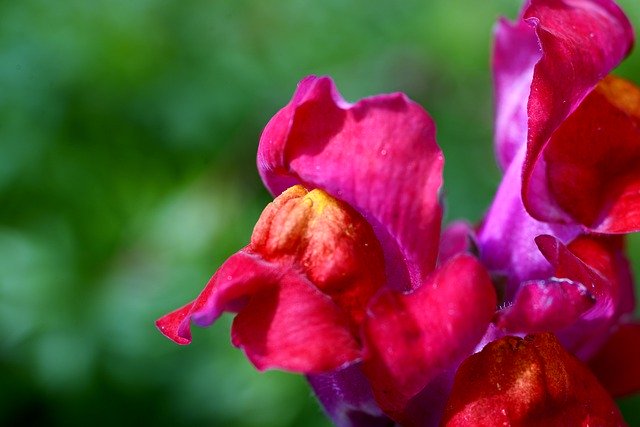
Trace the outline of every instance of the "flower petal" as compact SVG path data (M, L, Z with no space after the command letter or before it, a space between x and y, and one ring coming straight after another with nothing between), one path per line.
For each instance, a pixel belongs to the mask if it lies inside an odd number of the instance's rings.
M360 364L354 364L342 369L324 374L308 375L307 378L318 399L335 425L339 427L392 427L395 423L384 415L375 402L371 388L367 379L362 372Z
M640 150L640 89L624 80L611 76L601 82L559 128L553 135L544 151L544 157L550 190L557 204L576 221L597 232L606 233L628 233L640 230Z
M526 282L520 287L512 305L499 312L497 322L500 327L511 333L529 333L550 331L554 332L573 325L588 310L595 304L595 300L583 284L566 279L560 279L553 278L545 280Z
M273 286L252 295L246 306L237 314L232 326L232 341L234 345L244 350L247 356L258 370L274 368L303 373L315 373L331 371L358 360L361 355L359 342L352 333L347 316L337 307L329 297L321 293L316 287L297 272L289 271L278 279L278 286Z
M527 101L529 97L535 64L542 58L541 48L533 26L528 22L522 20L512 23L500 18L494 30L493 65L494 93L496 109L495 140L496 153L499 165L506 170L520 148L526 144L527 138Z
M398 289L409 289L420 285L425 277L431 272L436 262L440 229L441 211L438 195L442 179L443 156L435 141L435 125L424 110L401 94L381 95L364 99L352 105L344 101L329 78L311 76L301 81L290 103L272 118L261 136L258 154L258 167L263 180L272 193L276 195L293 184L302 184L310 188L319 188L354 207L372 225L384 251L387 278L390 285Z
M640 323L620 325L601 349L589 362L589 366L604 386L614 398L622 397L640 391Z
M267 206L257 223L249 245L228 259L215 274L197 299L192 303L160 319L157 324L163 333L181 345L191 342L190 321L202 326L208 326L225 311L239 312L232 327L232 342L243 350L258 369L277 368L306 373L331 372L361 358L360 329L369 300L385 282L382 250L370 226L355 210L318 189L308 191L300 186L293 186Z
M560 337L564 345L575 354L585 359L589 358L604 342L609 335L611 326L631 307L620 299L626 294L623 287L628 285L622 280L629 274L627 262L622 258L619 238L603 236L580 236L567 246L550 236L539 236L536 241L542 252L554 267L556 276L567 278L575 282L582 283L597 301L591 310L586 312L570 331L566 331Z
M350 316L355 327L362 322L369 300L385 282L382 250L369 224L349 205L333 198L320 189L309 191L298 185L285 191L266 207L254 229L249 247L253 252L260 253L265 259L286 267L291 266L304 274L320 290L327 295Z
M193 317L194 322L200 326L207 326L214 322L225 311L238 311L246 302L247 296L257 292L271 285L280 274L273 266L261 259L257 255L249 253L244 249L230 257L211 278L196 300L175 311L164 316L156 322L157 327L165 336L179 344L189 344L191 340L190 325Z
M506 337L488 344L482 351L471 356L458 369L443 421L442 426L478 426L511 425L532 426L536 425L555 426L575 425L619 426L626 425L615 403L585 365L564 350L556 338L550 333L529 335L525 338Z
M214 275L198 298L190 304L158 320L157 324L161 332L179 344L187 344L191 341L190 324L191 320L199 326L207 326L217 319L224 311L238 311L232 330L232 340L235 345L245 350L247 356L258 369L276 368L305 373L329 371L358 360L361 356L360 345L353 332L349 319L329 297L323 294L299 272L271 263L243 250L230 257Z
M459 362L472 351L487 329L495 308L496 300L495 291L485 270L475 258L463 254L455 257L435 272L420 288L409 294L404 294L384 288L370 306L369 315L364 324L363 331L366 351L363 369L370 381L378 404L389 415L400 423L406 422L404 415L408 402L439 374ZM411 420L414 426L417 420Z
M540 155L552 134L578 106L589 92L629 53L633 43L633 30L626 16L612 0L532 0L523 14L523 18L534 26L543 52L542 57L534 69L530 95L527 106L528 120L527 156L523 173L523 193L526 207L534 217L539 219L568 222L567 215L552 202L543 173L537 168L545 169Z
M543 280L553 275L553 269L535 244L535 237L542 234L552 235L564 242L572 241L582 230L577 226L545 223L531 217L524 207L521 196L521 173L526 147L523 146L507 169L494 200L478 232L477 239L481 260L493 276L502 276L506 278L505 301L512 302L521 283L531 280Z

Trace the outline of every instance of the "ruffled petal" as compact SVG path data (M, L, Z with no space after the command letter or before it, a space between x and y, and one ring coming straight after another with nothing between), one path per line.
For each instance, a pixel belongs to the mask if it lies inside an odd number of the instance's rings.
M215 274L195 301L158 320L157 325L166 336L183 345L191 341L190 322L207 327L225 311L237 312L232 329L232 342L243 349L257 369L277 368L310 374L335 370L361 359L360 326L370 299L385 282L382 250L370 226L355 210L318 189L308 191L300 186L293 186L267 206L257 223L249 245L228 259Z
M234 345L244 349L247 356L258 369L278 368L298 372L322 372L332 370L361 359L361 346L357 337L353 335L348 316L327 296L323 294L300 273L263 260L257 255L241 251L229 258L214 275L198 298L190 304L158 320L157 325L162 333L179 344L188 344L191 340L190 321L200 326L208 326L225 311L240 311L233 324L232 339Z
M200 326L207 326L214 322L225 311L237 311L246 304L247 296L267 288L276 281L280 274L274 266L263 260L257 255L249 253L244 249L233 255L223 264L209 281L196 300L164 316L156 321L156 325L163 334L175 342L182 345L189 344L191 340L190 324L192 320Z
M640 323L620 325L605 344L589 362L590 367L602 384L614 398L623 397L640 391Z
M364 324L363 332L366 351L363 368L372 385L377 402L384 411L401 424L419 425L420 420L407 420L405 412L408 402L439 374L458 363L472 351L487 329L495 309L496 295L488 274L475 258L463 254L455 257L434 273L422 286L412 293L405 294L387 289L382 290L370 306L369 315Z
M424 110L401 94L381 95L364 99L353 105L344 101L329 78L311 76L301 81L290 103L271 120L261 136L258 154L258 167L263 180L275 196L291 185L302 184L310 188L319 188L354 207L372 226L383 247L388 284L397 289L410 289L420 285L425 277L433 270L437 256L441 217L441 208L438 195L442 180L443 156L435 140L435 125Z
M601 82L559 128L553 135L544 151L544 157L550 190L556 202L575 221L597 232L606 233L628 233L640 230L640 90L635 86L621 79L611 76Z
M482 351L471 356L463 362L458 370L443 420L442 425L447 427L462 426L498 426L507 425L530 426L571 426L586 425L607 427L625 425L616 404L585 365L564 350L558 341L551 333L529 335L525 338L506 337L488 344Z
M535 65L527 108L528 123L527 154L523 175L523 197L527 208L533 216L539 219L570 222L570 218L554 203L544 176L544 161L540 155L553 133L579 105L585 97L629 52L633 44L633 30L626 16L612 0L532 0L523 13L523 19L533 25L542 49L542 56L539 62Z

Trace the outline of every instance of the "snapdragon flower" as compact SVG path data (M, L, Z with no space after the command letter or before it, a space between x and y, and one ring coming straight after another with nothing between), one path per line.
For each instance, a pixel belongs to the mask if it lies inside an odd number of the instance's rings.
M625 253L623 234L640 230L640 91L629 83L607 75L629 53L633 40L632 28L621 10L611 0L530 0L515 23L500 21L497 27L494 66L496 89L496 151L505 175L486 217L477 228L460 221L441 232L441 198L443 155L435 140L435 125L427 113L403 94L378 95L350 104L341 97L330 78L310 76L300 82L290 102L265 126L258 148L258 171L275 200L263 211L247 246L228 258L195 300L158 320L159 331L181 345L191 342L190 325L208 326L224 312L235 313L231 340L259 370L276 368L306 375L328 415L340 426L408 425L561 425L566 422L616 426L624 423L612 397L640 389L639 369L631 367L640 353L640 327L630 318L634 307L633 281ZM621 337L634 340L626 357L620 355ZM619 364L611 370L607 366L612 359Z

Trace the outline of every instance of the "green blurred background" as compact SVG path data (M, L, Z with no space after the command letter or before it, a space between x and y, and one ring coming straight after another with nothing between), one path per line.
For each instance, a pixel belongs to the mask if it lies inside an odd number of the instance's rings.
M253 225L269 198L255 170L255 151L262 126L288 101L298 80L308 74L330 74L348 101L382 92L403 91L427 108L438 124L438 139L446 155L447 219L463 217L478 221L500 179L492 153L492 108L489 66L490 33L497 15L515 16L520 4L514 0L301 1L105 0L15 1L0 1L0 425L139 425L328 426L302 378L280 372L257 373L229 342L229 315L212 328L194 330L194 343L186 348L174 345L155 330L153 320L193 298L222 261L248 241ZM634 54L619 72L640 83L640 53ZM630 423L640 425L637 397L622 402ZM636 27L640 27L640 6L636 0L623 0L622 4ZM640 266L640 241L631 239L635 266Z

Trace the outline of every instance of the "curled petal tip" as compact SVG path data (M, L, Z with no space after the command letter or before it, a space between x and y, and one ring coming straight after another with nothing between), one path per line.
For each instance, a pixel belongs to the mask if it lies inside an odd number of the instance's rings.
M155 322L155 324L159 331L168 338L180 345L187 345L191 343L191 336L189 322L193 303L189 303L181 308L174 311L162 317Z

